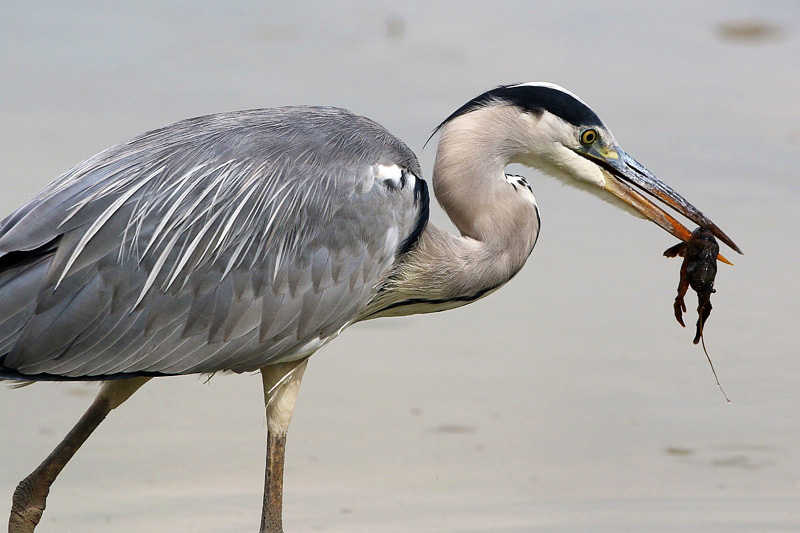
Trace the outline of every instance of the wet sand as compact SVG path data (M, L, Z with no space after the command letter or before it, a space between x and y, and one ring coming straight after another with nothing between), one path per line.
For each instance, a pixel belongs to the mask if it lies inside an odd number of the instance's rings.
M583 2L554 6L520 3L351 3L332 6L195 6L191 10L171 3L78 7L14 5L0 19L0 145L1 213L5 215L70 166L119 141L178 119L218 111L299 103L341 105L376 119L410 144L429 177L436 146L421 147L434 126L467 99L501 82L552 80L577 93L594 108L626 150L711 217L747 254L725 253L737 266L721 265L705 340L732 405L726 405L700 348L691 344L693 328L680 329L671 313L680 263L660 256L675 240L658 228L527 169L511 168L531 181L541 210L543 231L526 268L502 290L471 306L442 314L378 321L354 326L310 361L287 446L285 517L286 531L411 532L655 532L666 531L787 532L800 530L800 385L797 219L800 142L800 39L800 11L793 2L774 2L767 8L721 2L660 4L631 9L622 2ZM171 378L152 381L105 422L59 477L51 493L40 532L256 531L263 483L264 423L258 375ZM7 515L14 486L41 461L87 407L96 386L39 384L15 391L0 386L0 515ZM449 224L436 206L434 221Z

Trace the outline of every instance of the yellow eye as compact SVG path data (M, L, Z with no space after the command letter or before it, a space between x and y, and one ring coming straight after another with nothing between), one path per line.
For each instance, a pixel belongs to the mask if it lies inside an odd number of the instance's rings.
M581 134L580 140L583 145L590 145L594 143L598 138L598 134L596 130L592 129L585 129Z

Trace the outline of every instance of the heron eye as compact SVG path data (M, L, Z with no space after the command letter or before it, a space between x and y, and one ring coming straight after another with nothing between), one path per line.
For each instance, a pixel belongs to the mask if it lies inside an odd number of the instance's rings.
M581 143L587 146L592 144L598 139L598 134L596 130L592 129L587 129L582 132L580 138Z

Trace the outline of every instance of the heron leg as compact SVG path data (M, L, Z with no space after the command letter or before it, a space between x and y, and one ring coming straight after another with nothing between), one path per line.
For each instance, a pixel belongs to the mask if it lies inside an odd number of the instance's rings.
M64 467L90 435L99 425L111 410L119 406L150 378L142 377L122 380L106 381L94 401L77 423L43 462L29 475L18 484L13 496L8 529L9 533L32 533L42 517L50 487Z
M307 358L300 361L271 365L261 369L267 420L267 443L264 494L260 533L283 533L282 524L282 504L284 461L286 434L293 412L296 398L306 365Z

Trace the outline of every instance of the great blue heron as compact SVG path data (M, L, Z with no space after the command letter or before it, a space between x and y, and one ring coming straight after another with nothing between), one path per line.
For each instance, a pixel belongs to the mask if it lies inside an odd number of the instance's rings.
M9 531L32 532L41 516L49 488L61 469L106 415L152 377L196 373L261 371L267 417L267 462L261 532L282 532L281 505L285 438L307 359L351 324L373 318L440 311L466 305L498 289L520 270L536 243L540 224L535 198L526 179L504 173L509 163L520 163L556 177L651 220L680 239L687 240L691 232L641 193L647 193L704 227L737 251L738 247L703 214L624 152L595 113L574 94L548 82L500 86L467 102L435 129L441 133L433 174L436 197L461 234L453 235L428 222L428 192L414 153L377 123L339 108L290 107L217 114L186 120L145 134L96 155L68 171L2 222L0 235L0 378L23 381L103 380L102 389L86 413L54 451L14 492Z

